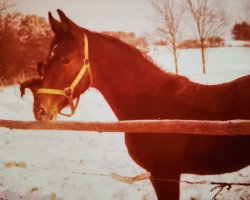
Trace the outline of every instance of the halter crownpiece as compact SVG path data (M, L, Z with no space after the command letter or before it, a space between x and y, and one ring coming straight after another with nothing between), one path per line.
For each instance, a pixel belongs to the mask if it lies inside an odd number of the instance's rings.
M49 94L65 96L67 98L68 102L69 105L71 109L71 113L69 114L65 114L60 112L58 113L68 117L72 116L74 114L79 102L80 96L77 97L77 100L75 105L74 106L73 99L73 95L75 87L76 87L86 72L87 71L89 72L90 82L90 87L92 84L93 80L93 76L91 71L89 59L88 44L88 39L86 34L84 34L84 57L84 62L82 67L78 74L69 87L66 87L66 88L62 90L58 89L42 88L38 89L36 94Z

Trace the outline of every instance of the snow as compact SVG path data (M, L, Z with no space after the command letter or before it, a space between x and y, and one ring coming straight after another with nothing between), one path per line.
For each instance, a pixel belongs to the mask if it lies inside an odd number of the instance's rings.
M242 47L250 43L246 41L236 40L226 40L225 42L225 46L232 47Z
M112 172L116 172L122 175L130 176L134 176L144 172L144 170L140 168L132 161L127 152L123 139L123 134L86 132L86 133L65 131L27 131L19 130L12 131L1 127L0 132L0 198L8 199L12 200L17 199L29 199L42 200L49 199L52 192L56 193L57 199L119 199L141 199L145 197L151 199L155 198L152 187L148 181L136 183L132 186L113 180L110 176ZM30 91L24 98L19 97L19 91L18 87L5 87L0 95L0 119L25 120L34 120L32 109L33 98ZM63 116L59 116L57 120L117 121L111 110L101 96L96 90L90 89L87 93L83 95L75 115L71 118L67 118ZM24 160L27 164L27 169L12 168L10 169L4 169L4 163L14 161L19 162ZM39 188L37 192L32 193L28 192L35 187Z
M147 180L130 185L113 180L109 175L113 172L126 176L135 176L146 171L134 163L128 155L123 138L123 133L105 133L61 131L43 131L11 130L0 127L0 199L14 200L18 199L27 200L49 200L51 193L56 193L56 200L92 200L99 199L108 200L112 199L116 200L152 200L156 199L151 183ZM250 70L250 48L237 47L219 48L209 50L208 57L207 75L201 75L199 49L189 50L181 50L180 55L180 72L194 81L211 84L229 81L241 76L249 74ZM0 119L23 120L34 120L32 111L33 97L29 91L24 98L20 98L18 86L4 87L0 93ZM76 114L70 118L59 116L57 120L100 121L117 121L112 111L99 92L94 89L89 89L81 98ZM238 172L216 176L208 176L182 175L182 180L201 181L205 180L209 181L250 182L250 166ZM181 200L187 200L191 198L200 199L211 199L218 190L209 192L215 186L199 185L189 185L182 183L181 188ZM163 48L151 53L155 61L166 70L174 72L173 61L170 54L166 53ZM219 199L250 199L249 188L238 186L228 191L224 189ZM19 162L24 160L27 164L27 168L12 168L6 169L4 164L11 161ZM38 191L32 192L35 187Z
M179 55L179 70L180 74L187 76L193 80L197 82L213 84L225 82L230 81L243 75L250 74L250 65L249 67L250 59L250 48L244 47L223 47L219 48L212 48L207 50L207 71L206 76L202 75L201 58L200 53L200 49L180 50ZM156 63L164 69L168 71L173 73L175 72L173 56L163 47L162 47L150 53L150 54L154 59Z

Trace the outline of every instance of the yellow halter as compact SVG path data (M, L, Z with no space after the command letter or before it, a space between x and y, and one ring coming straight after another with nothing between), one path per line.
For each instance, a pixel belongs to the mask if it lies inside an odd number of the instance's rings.
M67 98L69 105L71 109L71 113L70 114L66 114L59 112L61 114L68 117L72 116L74 114L79 102L80 96L77 97L77 100L76 105L74 105L73 100L73 93L75 88L78 84L83 76L86 72L87 70L89 73L90 81L90 85L91 85L93 81L93 77L90 66L89 60L88 43L88 39L85 33L84 35L84 43L85 45L84 50L84 54L85 58L84 59L84 63L80 71L70 86L65 88L64 90L57 89L43 88L38 89L36 94L49 94L65 96Z

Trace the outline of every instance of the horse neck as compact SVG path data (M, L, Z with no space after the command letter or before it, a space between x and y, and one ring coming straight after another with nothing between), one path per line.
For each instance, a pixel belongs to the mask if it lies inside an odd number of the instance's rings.
M97 43L92 45L99 48L92 48L93 54L90 51L90 55L96 55L91 59L94 75L94 87L100 91L118 117L119 118L124 118L120 111L124 109L133 109L138 102L135 101L129 104L127 103L128 99L137 99L136 97L144 95L157 95L165 85L164 83L166 79L166 73L165 73L157 67L138 51L127 45L117 40L104 38L101 40L94 39ZM126 108L122 107L126 105Z

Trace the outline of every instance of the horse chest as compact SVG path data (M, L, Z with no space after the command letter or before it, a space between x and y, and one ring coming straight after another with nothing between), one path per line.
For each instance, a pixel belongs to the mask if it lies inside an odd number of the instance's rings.
M125 142L129 153L136 163L149 171L153 171L156 169L160 169L161 166L180 168L181 164L184 160L186 152L188 143L188 139L185 135L177 134L168 135L164 134L154 133L142 133L144 134L136 133L125 133Z

